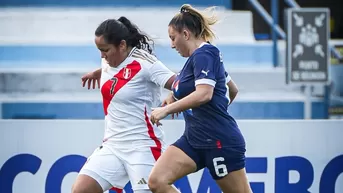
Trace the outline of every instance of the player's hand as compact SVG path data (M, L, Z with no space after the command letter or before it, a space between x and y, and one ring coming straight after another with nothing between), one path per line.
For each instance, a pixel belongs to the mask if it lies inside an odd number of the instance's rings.
M173 98L173 94L171 91L166 98L167 99L164 99L161 106L164 107L162 106L168 105L175 102L176 101L174 97Z
M99 89L100 87L101 70L102 69L98 69L98 70L91 72L90 72L86 74L81 77L83 87L85 87L88 82L88 89L92 88L95 89L97 83Z
M171 93L166 97L168 98L164 99L161 106L163 107L170 104L175 102L176 101L173 95L173 92L169 92ZM179 113L173 113L171 116L173 120L175 116L178 117Z
M150 119L153 124L155 124L159 125L160 123L159 121L166 117L168 115L167 108L165 107L156 107L158 108L153 108L152 111Z

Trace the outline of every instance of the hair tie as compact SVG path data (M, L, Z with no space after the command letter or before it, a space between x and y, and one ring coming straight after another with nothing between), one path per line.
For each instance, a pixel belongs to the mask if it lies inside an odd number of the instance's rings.
M190 12L187 10L189 9L183 8L181 8L180 13Z

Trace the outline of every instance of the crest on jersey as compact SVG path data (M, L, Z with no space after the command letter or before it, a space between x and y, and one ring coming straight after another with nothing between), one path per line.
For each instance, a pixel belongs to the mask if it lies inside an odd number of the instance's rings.
M110 81L112 81L111 87L110 90L110 94L113 95L114 94L114 90L116 85L118 81L119 80L115 77L111 78Z
M174 91L177 92L179 87L179 80L175 81L174 82L172 85L172 88L176 90Z
M123 74L124 79L129 79L131 76L131 69L129 68L125 68Z

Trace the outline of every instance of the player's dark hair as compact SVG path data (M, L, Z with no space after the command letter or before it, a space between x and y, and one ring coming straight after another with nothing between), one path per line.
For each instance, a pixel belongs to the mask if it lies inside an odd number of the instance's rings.
M194 34L196 38L200 37L205 39L205 41L211 42L215 37L215 33L211 30L210 26L215 24L218 20L216 16L212 15L213 16L208 16L202 13L188 4L185 4L181 6L180 13L176 14L172 19L169 24L169 26L171 26L179 32L180 32L185 28L186 28ZM210 11L214 9L216 7L210 7L205 10L206 11Z
M109 44L114 44L112 45L118 46L122 40L125 40L127 45L131 47L136 47L140 49L144 49L145 50L151 54L153 49L152 50L153 41L146 35L141 32L138 27L134 24L128 19L123 16L118 19L119 20L113 19L108 19L102 22L97 28L94 34L98 37L103 36L105 41Z

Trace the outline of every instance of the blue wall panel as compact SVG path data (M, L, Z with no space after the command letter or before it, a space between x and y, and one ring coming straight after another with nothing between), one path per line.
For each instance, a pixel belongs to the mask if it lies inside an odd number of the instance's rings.
M34 119L40 118L47 119L103 119L104 115L103 108L101 103L91 103L82 102L78 103L2 103L2 118L7 119L19 119L23 118ZM304 119L304 103L294 101L296 102L234 102L229 108L229 112L237 119ZM312 105L312 114L314 119L322 119L327 117L327 108L323 102L314 102ZM182 115L178 117L182 119Z
M3 103L2 110L2 115L4 119L17 119L24 118L33 119L37 118L50 119L104 119L104 114L103 107L101 103L87 103L81 102L83 103Z
M34 63L47 62L60 62L60 66L63 67L63 62L71 62L78 63L84 66L84 63L92 63L99 64L100 58L100 52L96 49L95 45L83 46L4 46L0 46L0 67L13 67L13 63L18 63L17 67L31 67L29 66L21 66L20 64L34 65ZM234 63L242 65L247 64L257 66L264 64L271 65L272 63L272 54L270 45L257 46L253 45L236 44L230 44L226 45L218 45L218 47L222 52L225 63L229 64ZM155 45L156 54L160 60L168 65L170 63L176 63L181 65L185 62L185 58L183 58L174 50L167 45ZM12 66L5 66L10 64Z

